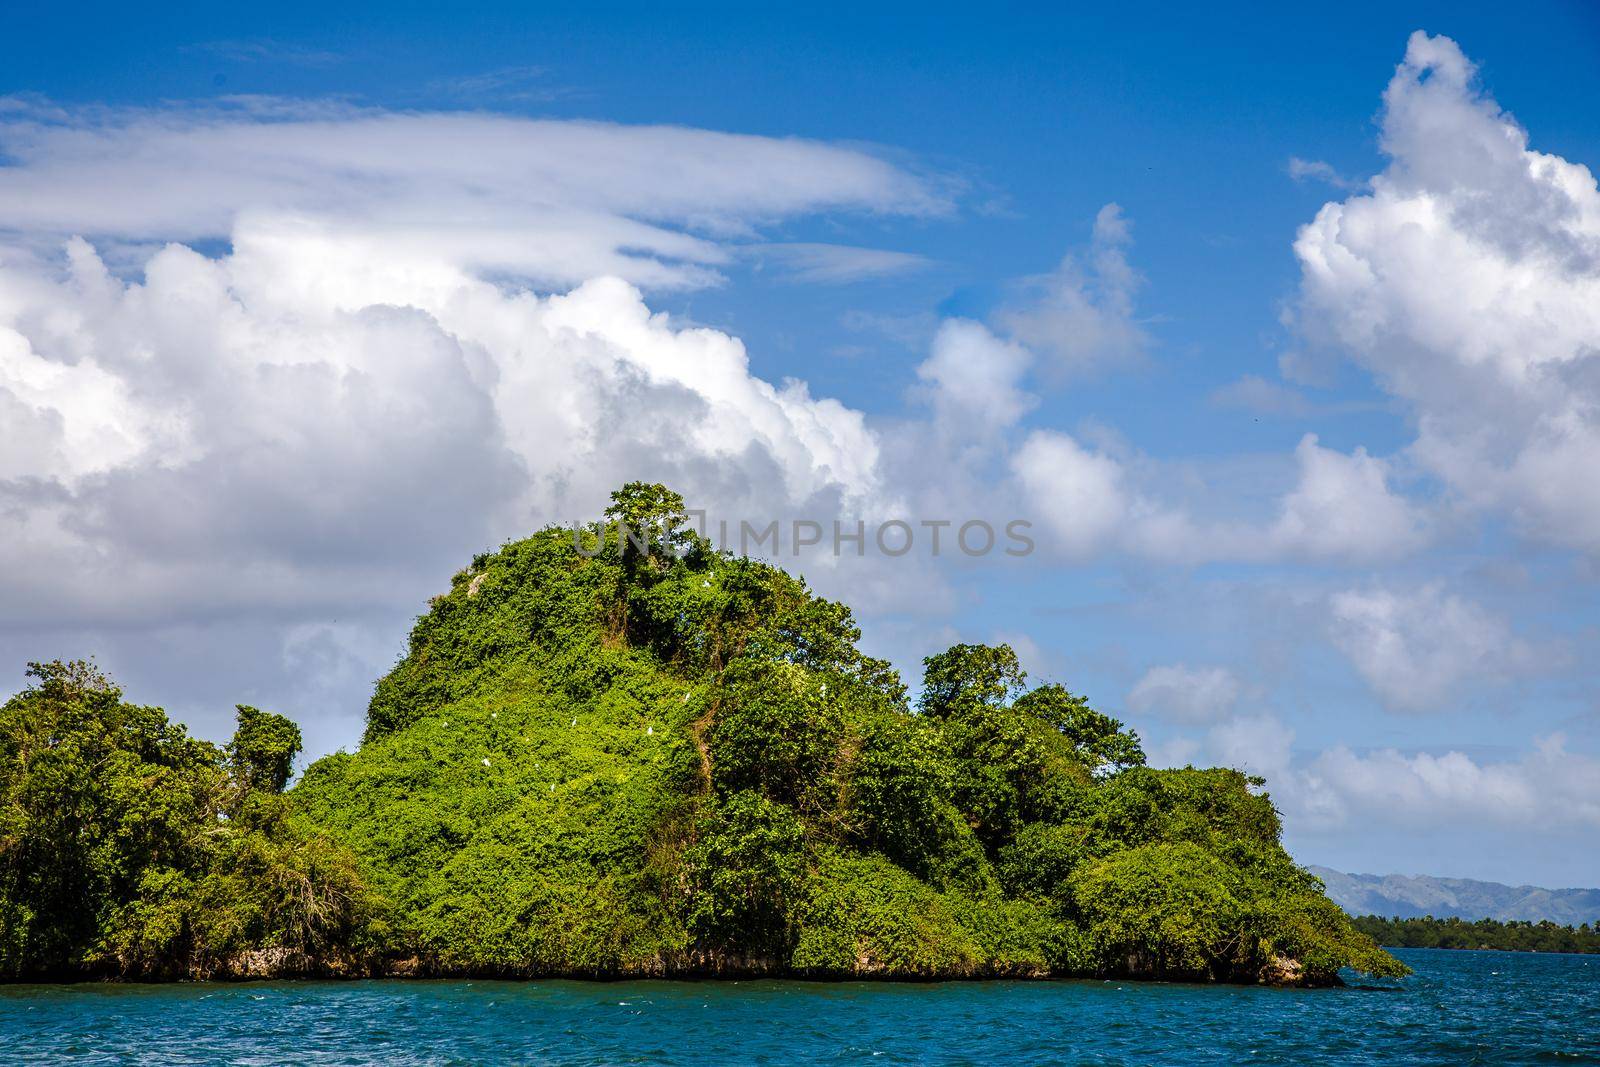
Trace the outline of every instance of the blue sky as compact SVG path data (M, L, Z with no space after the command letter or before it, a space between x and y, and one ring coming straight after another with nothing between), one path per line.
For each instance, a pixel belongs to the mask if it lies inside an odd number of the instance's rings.
M24 660L94 652L134 693L221 737L237 700L271 705L304 721L314 755L356 742L370 680L393 660L410 617L472 552L539 525L586 516L623 477L664 478L719 513L749 518L1029 517L1041 550L1029 559L798 560L820 589L858 605L869 643L914 675L918 658L954 640L1013 640L1036 676L1062 681L1136 724L1161 761L1233 762L1267 774L1297 856L1336 867L1566 884L1600 883L1600 703L1595 696L1600 378L1600 197L1585 166L1600 165L1600 14L1571 5L1345 5L1336 13L1115 6L1114 10L608 11L417 7L24 11L0 16L0 413L12 442L0 462L8 540L0 650L18 678Z

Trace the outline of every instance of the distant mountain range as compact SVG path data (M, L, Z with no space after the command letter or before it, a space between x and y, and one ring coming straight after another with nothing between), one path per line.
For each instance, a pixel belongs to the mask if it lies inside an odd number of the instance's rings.
M1329 897L1349 914L1407 918L1431 915L1436 918L1448 918L1540 921L1549 920L1565 926L1600 922L1600 889L1550 889L1462 879L1419 876L1351 874L1311 865L1308 869L1324 881Z

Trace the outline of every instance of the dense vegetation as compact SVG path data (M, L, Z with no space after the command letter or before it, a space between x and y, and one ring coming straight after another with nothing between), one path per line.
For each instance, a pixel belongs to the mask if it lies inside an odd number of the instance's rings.
M1500 921L1489 919L1470 921L1457 918L1385 918L1378 916L1363 916L1353 920L1354 926L1383 946L1408 948L1477 949L1578 953L1600 953L1600 924L1583 924L1579 926L1562 926L1552 922Z
M961 645L929 658L916 706L890 665L861 654L852 614L774 566L718 552L685 527L682 500L662 487L633 484L615 494L607 522L581 534L555 527L475 559L415 624L406 656L377 685L361 750L319 759L283 794L299 735L286 720L241 707L238 734L225 750L194 740L81 665L36 667L36 684L6 704L0 730L0 965L7 975L84 971L124 974L335 973L503 974L1108 975L1236 981L1332 982L1340 966L1393 975L1405 969L1361 934L1279 845L1280 822L1259 781L1229 769L1150 770L1136 735L1057 684L1031 688L1011 648Z
M88 974L165 977L264 967L284 953L312 954L348 942L360 921L364 890L350 853L296 818L283 791L300 744L299 730L286 719L248 707L238 708L238 729L226 749L189 737L158 709L124 703L119 690L87 663L29 665L34 684L0 708L0 974L13 977Z

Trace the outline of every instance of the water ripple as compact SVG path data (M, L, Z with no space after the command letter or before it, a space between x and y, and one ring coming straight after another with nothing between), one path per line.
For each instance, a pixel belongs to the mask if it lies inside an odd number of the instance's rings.
M1010 1063L1353 1064L1600 1063L1600 967L1586 957L1412 950L1400 953L1418 972L1398 985L1310 991L1105 982L887 984L774 982L628 983L403 981L150 985L17 986L0 989L0 1055L7 1063L159 1064L655 1064L709 1067L719 1064L954 1064Z

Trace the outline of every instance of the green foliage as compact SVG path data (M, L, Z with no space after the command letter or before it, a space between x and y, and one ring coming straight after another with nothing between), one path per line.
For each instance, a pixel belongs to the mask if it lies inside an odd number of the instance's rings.
M924 715L942 717L984 706L996 706L1006 704L1021 691L1026 676L1014 651L1008 645L992 646L960 644L924 660L925 669L923 691L917 706Z
M1013 706L974 703L962 710L951 711L941 723L941 732L953 758L954 799L991 852L1001 850L1020 826L1038 820L1060 821L1072 810L1080 793L1090 785L1090 775L1069 740L1048 725Z
M1585 953L1600 953L1600 923L1562 926L1550 921L1516 921L1502 922L1490 919L1471 921L1453 917L1440 919L1431 916L1416 918L1364 916L1352 920L1356 928L1379 944L1392 947Z
M798 971L826 975L866 974L893 977L966 976L981 973L986 959L981 944L960 921L945 895L883 857L830 852L819 857L810 896L801 921L792 963Z
M1032 899L1050 900L1059 894L1081 862L1088 856L1086 829L1080 825L1034 822L1021 827L1010 844L1000 851L998 867L999 878L1009 894Z
M303 952L326 951L349 940L364 894L349 856L292 818L278 791L299 732L275 716L241 714L242 746L232 770L249 772L235 783L223 750L189 737L159 709L124 703L121 691L89 664L55 662L28 666L35 683L0 707L0 974L15 977L89 972L155 976L223 971L239 953L270 947Z
M1102 969L1180 978L1212 978L1226 974L1241 943L1240 905L1230 891L1231 873L1219 859L1190 843L1148 845L1119 852L1077 870L1069 883L1075 905L1084 920Z
M769 959L786 959L791 943L791 910L802 894L805 870L804 854L805 830L793 810L746 789L711 805L700 823L698 840L689 850L687 861L693 882L693 908L690 921L701 945L713 951Z
M261 711L253 707L239 704L237 710L237 728L227 748L228 758L244 789L281 793L285 788L292 771L292 763L303 745L298 725L285 717Z
M834 777L843 727L836 700L828 699L826 681L790 663L754 663L743 660L725 671L717 696L719 708L707 735L712 765L716 768L715 782L719 792L756 791L817 816L836 806L838 789Z
M950 807L953 767L939 731L920 718L892 713L873 717L861 728L861 740L850 766L848 804L857 817L857 830L862 844L875 847L903 866L923 873L922 862L939 851L943 828L935 814Z
M611 502L604 515L619 526L618 549L625 566L635 559L635 554L652 550L659 551L679 547L687 547L693 540L682 528L687 518L684 500L680 495L658 484L631 482L611 494Z
M178 977L257 972L253 956L310 966L312 960L338 961L354 943L370 906L350 853L295 821L280 797L254 793L234 825L218 832L206 863L189 870L147 869L134 896L116 905L104 921L96 956L102 969L133 977Z
M685 527L685 502L665 487L633 482L614 495L606 524L585 531L551 528L475 558L414 624L405 655L375 687L362 749L319 759L284 793L300 736L289 720L241 706L238 731L225 750L188 738L157 709L136 707L88 666L52 664L0 711L0 963L5 973L209 974L275 968L432 974L587 975L783 972L889 976L1095 974L1330 981L1342 965L1391 974L1403 969L1350 925L1280 847L1278 818L1258 781L1231 770L1148 770L1137 735L1059 685L1024 691L1025 673L1011 648L963 644L931 657L915 712L890 665L861 653L853 615L773 565L719 553Z
M1092 709L1085 698L1073 695L1062 686L1051 684L1038 687L1017 700L1014 707L1048 724L1062 734L1074 748L1076 759L1097 776L1145 764L1145 756L1137 734L1125 729L1121 721Z

